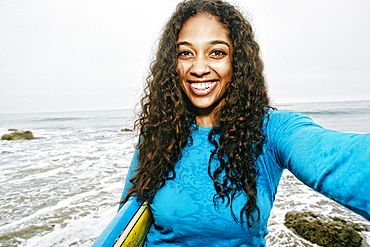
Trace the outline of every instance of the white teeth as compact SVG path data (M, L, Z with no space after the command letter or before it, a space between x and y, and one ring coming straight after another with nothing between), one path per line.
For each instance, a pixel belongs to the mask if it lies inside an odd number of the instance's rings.
M216 82L208 82L204 83L191 83L191 86L196 89L199 90L205 90L213 86Z

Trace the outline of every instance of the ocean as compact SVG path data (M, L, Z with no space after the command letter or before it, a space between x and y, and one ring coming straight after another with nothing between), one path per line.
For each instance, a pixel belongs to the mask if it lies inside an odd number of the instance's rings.
M134 114L132 110L100 111L16 114L0 114L0 135L9 133L8 129L29 130L39 139L20 141L0 141L0 246L90 246L116 213L128 168L133 154L137 136L134 132L121 132L125 128L133 129ZM305 186L286 170L282 178L274 207L272 211L268 226L267 246L316 246L295 235L283 225L285 213L289 211L309 211L326 215L335 216L370 226L370 222ZM370 132L370 101L352 101L348 102L300 103L277 105L277 109L297 111L305 114L324 127L345 132L364 133ZM364 246L370 245L370 232L362 233Z

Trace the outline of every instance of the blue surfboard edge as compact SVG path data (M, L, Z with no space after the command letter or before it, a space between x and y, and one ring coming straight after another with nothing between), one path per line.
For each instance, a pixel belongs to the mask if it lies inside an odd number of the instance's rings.
M91 247L112 247L117 239L123 231L134 215L143 202L137 200L137 196L132 196L124 205L110 222Z

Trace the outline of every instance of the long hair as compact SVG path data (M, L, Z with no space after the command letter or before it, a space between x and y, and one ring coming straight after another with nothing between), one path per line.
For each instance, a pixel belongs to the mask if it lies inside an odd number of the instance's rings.
M263 64L259 56L259 45L256 43L250 23L230 4L221 0L187 0L178 4L177 8L165 27L155 59L151 65L144 96L141 101L142 110L134 126L140 131L139 154L139 163L137 174L129 181L133 184L129 190L125 202L133 193L141 200L152 202L156 192L164 186L167 180L173 179L176 175L175 164L180 159L183 148L192 140L191 135L192 125L195 121L195 116L192 110L192 105L180 86L177 68L178 49L177 44L178 37L182 27L187 20L202 13L208 13L213 16L229 30L229 38L233 45L232 58L232 78L225 93L224 102L216 114L219 124L210 131L209 140L216 147L210 156L208 168L209 174L214 183L215 189L214 203L217 204L219 199L231 206L232 215L237 222L245 222L245 217L249 226L259 221L260 214L257 204L257 190L256 186L258 170L255 166L255 162L262 149L264 134L262 130L263 118L269 106L269 101L266 91L263 73ZM233 198L242 191L247 195L248 199L240 213L240 220L235 215L233 209ZM219 159L220 165L215 171L211 171L210 162L216 155Z

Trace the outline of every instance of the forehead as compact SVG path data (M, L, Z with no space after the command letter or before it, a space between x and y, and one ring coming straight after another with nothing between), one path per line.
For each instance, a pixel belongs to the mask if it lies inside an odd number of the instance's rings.
M210 40L222 40L226 42L230 43L229 37L229 33L228 29L224 27L224 25L217 20L217 18L209 14L201 14L187 20L183 26L181 30L178 38L178 42L185 41L191 41L193 40L199 42L203 41L207 42Z

